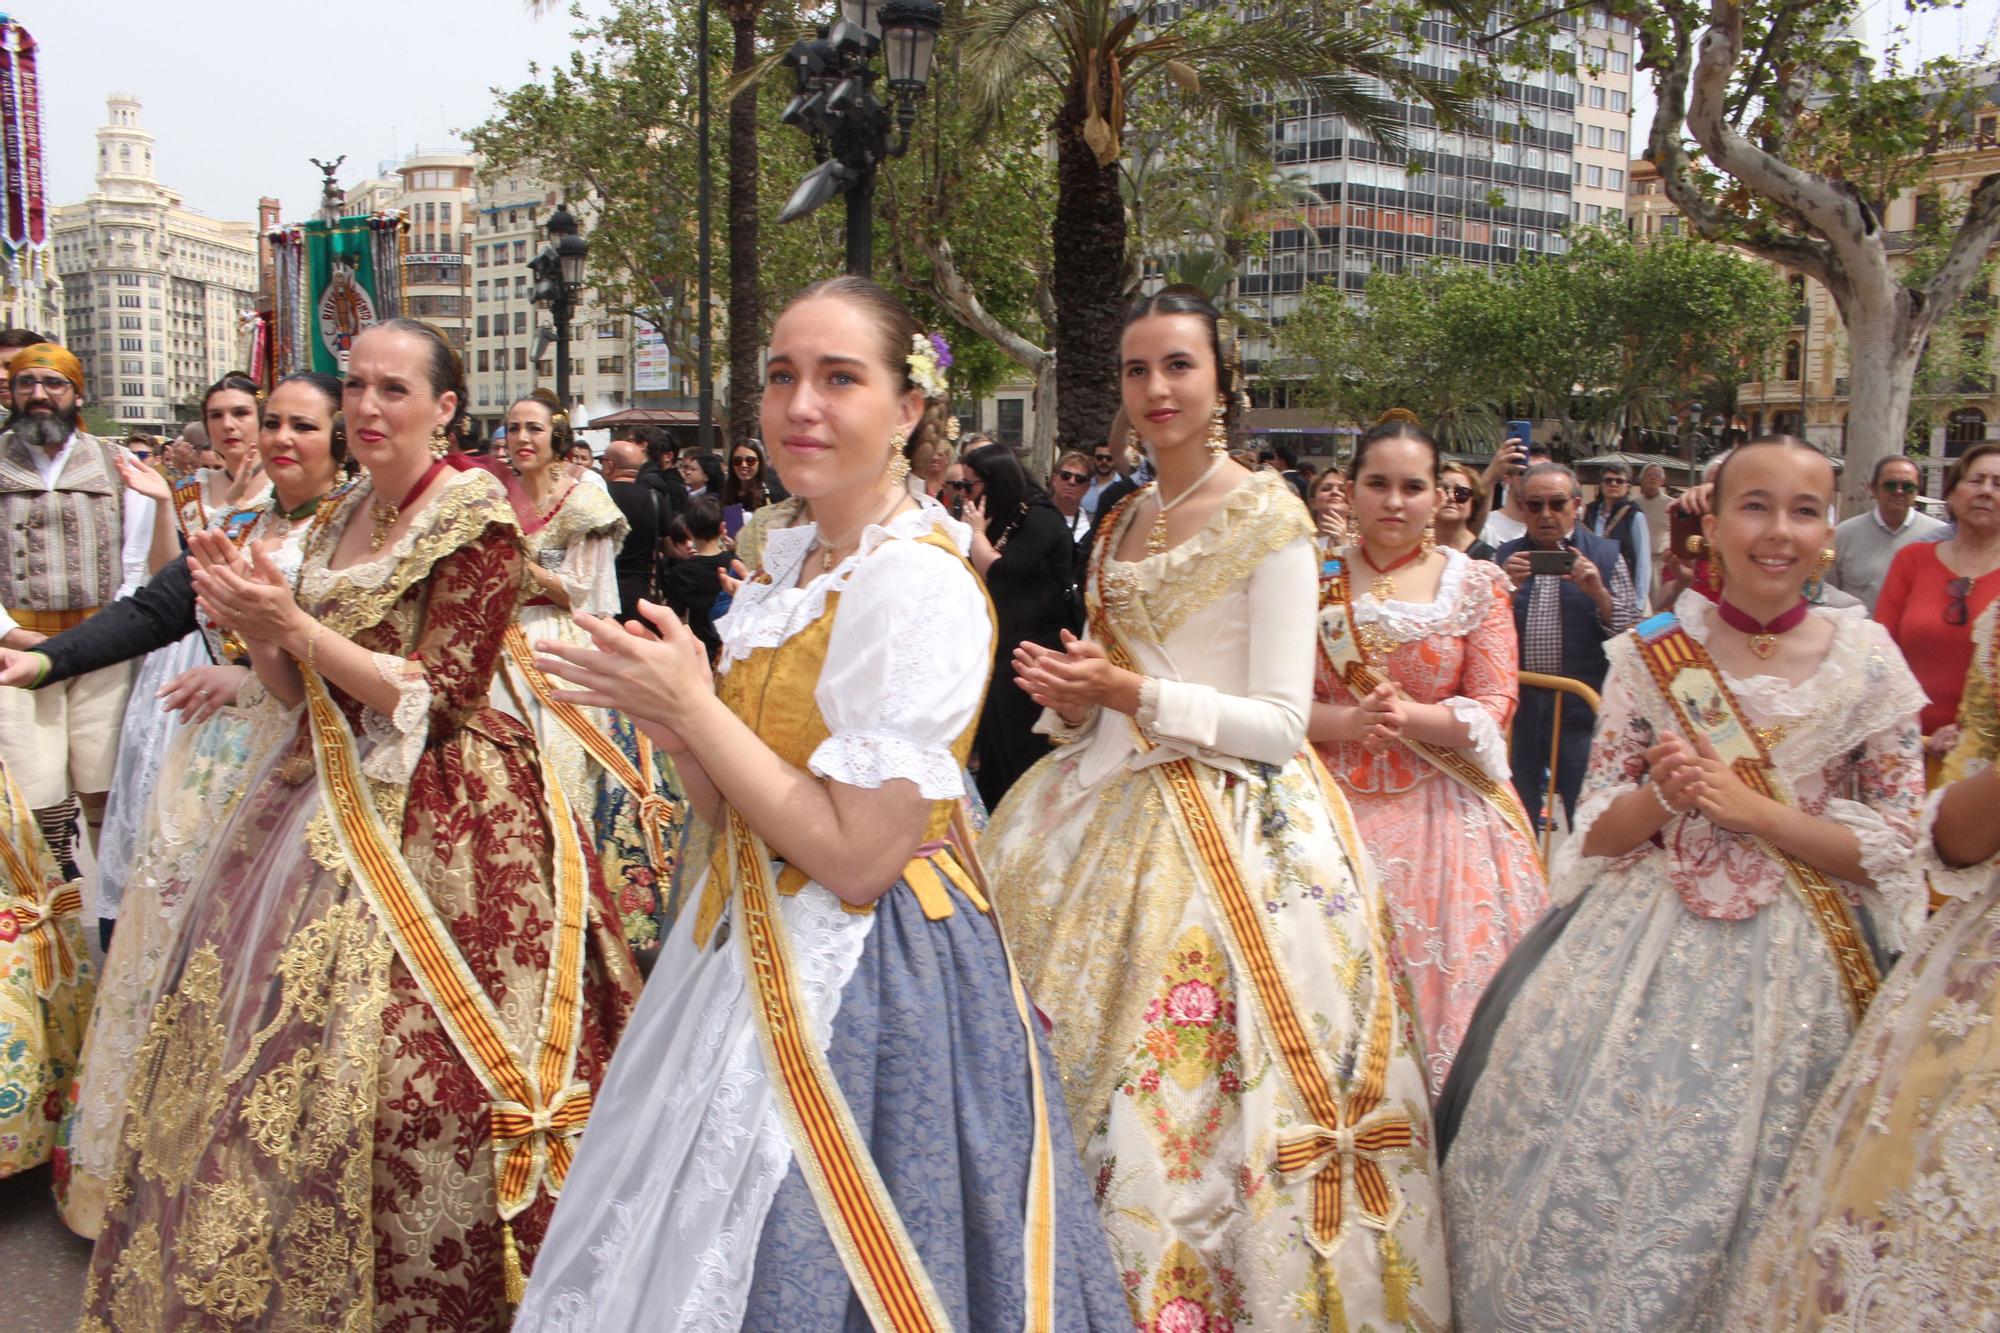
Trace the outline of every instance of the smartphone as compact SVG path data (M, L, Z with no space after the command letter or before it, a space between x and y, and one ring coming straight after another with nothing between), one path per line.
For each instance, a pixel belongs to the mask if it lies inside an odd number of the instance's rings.
M1530 560L1530 575L1547 575L1566 576L1573 570L1578 553L1572 549L1564 548L1556 550L1532 550L1528 552Z
M1702 554L1698 540L1702 532L1701 516L1675 508L1669 513L1670 533L1670 548L1674 555L1683 560L1694 560Z
M1506 427L1504 438L1518 439L1524 453L1532 446L1533 423L1528 420L1511 420L1505 423Z

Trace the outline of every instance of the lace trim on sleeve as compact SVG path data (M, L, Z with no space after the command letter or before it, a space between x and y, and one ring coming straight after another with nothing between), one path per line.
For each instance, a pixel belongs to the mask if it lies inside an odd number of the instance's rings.
M1049 737L1053 744L1062 745L1071 744L1084 738L1094 730L1102 710L1098 708L1091 709L1080 723L1072 726L1055 710L1045 708L1032 728L1035 733Z
M904 737L876 732L847 731L831 735L817 747L808 762L808 769L819 777L860 788L877 789L890 780L905 779L915 783L923 797L933 800L955 799L965 794L964 775L952 751L947 746L922 744Z
M1835 796L1829 799L1821 816L1849 830L1856 839L1861 864L1874 884L1860 891L1875 904L1874 914L1882 946L1891 953L1902 953L1924 923L1928 901L1924 870L1926 857L1914 856L1908 837L1869 804Z
M1138 705L1134 720L1141 731L1150 736L1157 735L1161 688L1159 680L1151 676L1142 676L1140 685Z
M1467 727L1470 738L1469 755L1488 776L1501 783L1511 781L1511 767L1508 757L1508 744L1492 714L1478 701L1461 696L1452 696L1440 702L1461 723Z
M372 653L378 675L398 690L398 700L392 714L387 715L365 708L362 715L364 737L373 743L362 763L363 775L371 779L392 784L408 784L429 735L429 712L433 696L432 686L417 662L392 654Z

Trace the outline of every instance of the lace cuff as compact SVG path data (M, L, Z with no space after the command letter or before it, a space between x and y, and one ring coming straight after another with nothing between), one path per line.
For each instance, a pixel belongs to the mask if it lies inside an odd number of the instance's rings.
M1482 771L1495 781L1503 784L1512 780L1507 742L1491 713L1477 701L1460 696L1453 696L1440 702L1469 732L1470 744L1466 751Z
M421 666L407 658L391 654L372 653L377 673L398 690L398 701L390 716L365 708L362 715L364 737L372 743L361 765L364 776L375 780L399 785L408 783L429 737L429 713L434 691Z
M1607 863L1619 858L1591 856L1584 853L1583 847L1591 827L1616 799L1638 788L1633 784L1622 784L1590 793L1578 802L1570 834L1556 843L1549 873L1551 906L1562 906L1575 899ZM1638 851L1650 850L1643 843Z
M876 789L893 779L906 779L916 784L923 797L933 800L955 799L965 794L964 773L950 749L880 732L847 731L831 735L817 747L807 763L810 771L819 777L861 788Z
M1157 736L1161 689L1159 680L1151 676L1141 676L1138 705L1133 719L1140 731L1149 737Z
M1963 867L1946 865L1937 854L1934 836L1935 826L1942 800L1949 787L1941 787L1928 794L1922 810L1920 851L1930 890L1940 896L1955 900L1970 899L1985 891L1993 881L1996 871L1994 861L1989 861ZM1975 761L1966 767L1965 776L1972 776L1988 767L1985 761Z
M1054 709L1045 708L1032 728L1035 733L1049 737L1054 745L1066 745L1081 740L1093 730L1101 713L1101 708L1093 708L1080 723L1072 726Z
M1821 817L1850 830L1857 840L1861 865L1873 881L1873 888L1862 890L1876 903L1876 925L1883 947L1893 953L1902 953L1924 923L1928 902L1923 859L1915 855L1906 835L1868 804L1843 798L1831 798Z

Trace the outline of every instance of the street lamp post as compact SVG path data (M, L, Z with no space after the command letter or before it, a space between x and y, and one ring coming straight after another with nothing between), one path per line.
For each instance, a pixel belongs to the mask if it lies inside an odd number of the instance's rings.
M872 204L875 174L883 161L906 152L919 98L925 91L944 11L936 0L841 0L841 18L813 39L798 41L784 60L795 75L795 95L780 117L809 136L818 164L797 186L778 219L781 223L804 217L838 194L846 200L846 266L849 273L867 277L872 272ZM873 86L885 74L895 113L874 95ZM880 51L885 70L880 74L870 63Z
M564 203L559 205L546 224L549 240L528 265L537 280L533 293L533 302L549 311L554 327L557 354L556 393L566 414L574 404L570 392L570 346L571 326L585 281L589 245L580 235L576 219Z

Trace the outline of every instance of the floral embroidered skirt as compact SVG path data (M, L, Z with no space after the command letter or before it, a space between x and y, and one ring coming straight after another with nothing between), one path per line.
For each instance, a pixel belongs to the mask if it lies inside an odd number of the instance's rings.
M1118 771L1092 789L1078 778L1078 761L1059 749L1026 773L992 817L981 851L1033 999L1047 1013L1079 1142L1137 1325L1146 1329L1277 1329L1444 1328L1452 1313L1425 1082L1408 996L1387 946L1382 900L1336 818L1345 801L1319 766L1302 755L1280 768L1253 765L1248 779L1200 766L1254 905L1263 913L1286 987L1343 1106L1374 1063L1385 1082L1379 1114L1408 1127L1408 1145L1378 1157L1390 1204L1383 1217L1363 1217L1351 1158L1336 1153L1325 1165L1343 1201L1338 1232L1322 1240L1314 1228L1316 1176L1279 1170L1279 1139L1312 1123L1285 1079L1277 1047L1179 816L1153 771Z
M1790 1168L1760 1230L1725 1324L1732 1329L1990 1329L2000 1325L2000 874L1983 894L1942 907L1884 984L1792 1155Z

